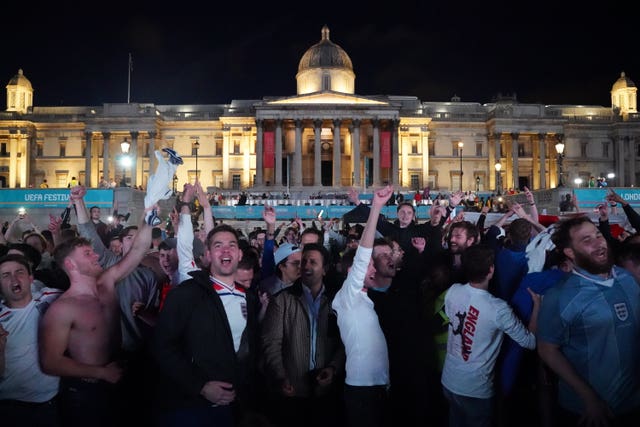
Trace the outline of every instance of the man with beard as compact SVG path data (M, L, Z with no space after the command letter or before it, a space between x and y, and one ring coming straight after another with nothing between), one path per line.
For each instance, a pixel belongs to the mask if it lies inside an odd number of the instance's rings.
M565 220L559 223L552 237L553 243L574 263L574 267L567 279L558 283L546 292L539 315L538 352L541 358L559 377L558 397L560 406L559 410L558 425L576 425L623 426L636 425L640 409L640 287L628 271L614 265L607 242L594 223L586 215Z

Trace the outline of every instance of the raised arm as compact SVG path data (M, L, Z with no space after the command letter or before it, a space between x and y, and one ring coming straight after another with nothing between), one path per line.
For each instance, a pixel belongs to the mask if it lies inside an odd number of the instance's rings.
M188 274L192 271L199 270L193 258L193 242L194 236L192 219L190 206L196 191L196 187L190 184L185 184L182 195L182 202L176 206L179 211L179 225L176 232L177 242L178 267L180 282L192 277Z
M197 179L194 186L195 188L195 193L198 201L200 205L203 209L203 214L205 231L206 235L213 229L215 225L210 203L209 197L205 190L202 187L200 182Z
M524 188L524 192L527 200L527 203L530 208L530 212L529 214L532 220L536 222L536 223L539 222L539 215L535 201L535 199L534 195L530 190L529 188L525 186Z

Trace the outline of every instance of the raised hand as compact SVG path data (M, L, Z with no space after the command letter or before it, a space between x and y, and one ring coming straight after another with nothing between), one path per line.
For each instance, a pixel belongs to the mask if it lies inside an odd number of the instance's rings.
M381 207L384 206L394 192L392 185L388 185L375 191L372 203L373 205Z
M275 208L272 206L265 205L262 214L263 219L268 226L270 224L275 226L277 219Z

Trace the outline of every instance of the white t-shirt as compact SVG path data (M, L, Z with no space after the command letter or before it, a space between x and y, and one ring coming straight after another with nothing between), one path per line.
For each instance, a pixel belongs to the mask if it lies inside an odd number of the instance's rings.
M492 295L486 290L475 288L467 284L454 284L447 292L445 299L445 311L450 321L448 334L447 349L441 380L443 386L455 394L484 399L492 397L494 393L493 384L495 362L505 333L509 335L515 342L525 348L534 349L536 344L535 337L516 316L507 302Z
M0 325L9 332L5 350L5 372L0 378L0 400L8 399L39 403L48 401L58 393L59 385L59 377L46 375L41 371L38 356L38 328L41 317L49 304L62 294L61 290L44 287L39 293L33 295L32 301L25 308L11 309L0 302Z
M360 246L357 250L353 264L344 283L333 299L332 308L337 312L337 322L346 353L346 375L345 384L355 386L389 385L389 364L387 344L372 302L363 286L365 276L373 249Z

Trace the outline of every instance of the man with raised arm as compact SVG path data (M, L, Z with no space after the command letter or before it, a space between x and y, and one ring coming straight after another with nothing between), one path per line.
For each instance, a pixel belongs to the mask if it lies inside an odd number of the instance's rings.
M346 354L346 374L344 395L348 427L361 426L375 427L384 425L387 407L389 379L389 363L387 343L372 301L367 294L366 290L376 285L373 279L376 270L371 258L378 217L382 208L393 193L392 186L387 186L375 192L369 216L357 249L349 249L342 257L343 270L348 272L347 278L332 302L332 308L336 311L338 325Z
M45 314L39 336L39 356L43 372L61 377L60 389L62 424L66 426L108 426L113 424L114 406L114 385L122 378L123 370L117 360L121 345L120 317L116 283L133 272L142 260L150 246L153 215L159 197L154 199L145 199L145 209L147 220L140 225L129 252L118 262L105 269L99 264L99 256L93 249L90 241L81 237L70 239L58 245L54 252L55 263L69 276L70 286L50 307ZM81 186L73 186L69 198L74 205L79 204L84 208L82 199L86 190ZM89 222L85 209L83 221ZM155 182L158 187L162 187L162 182ZM167 179L166 186L171 182Z

